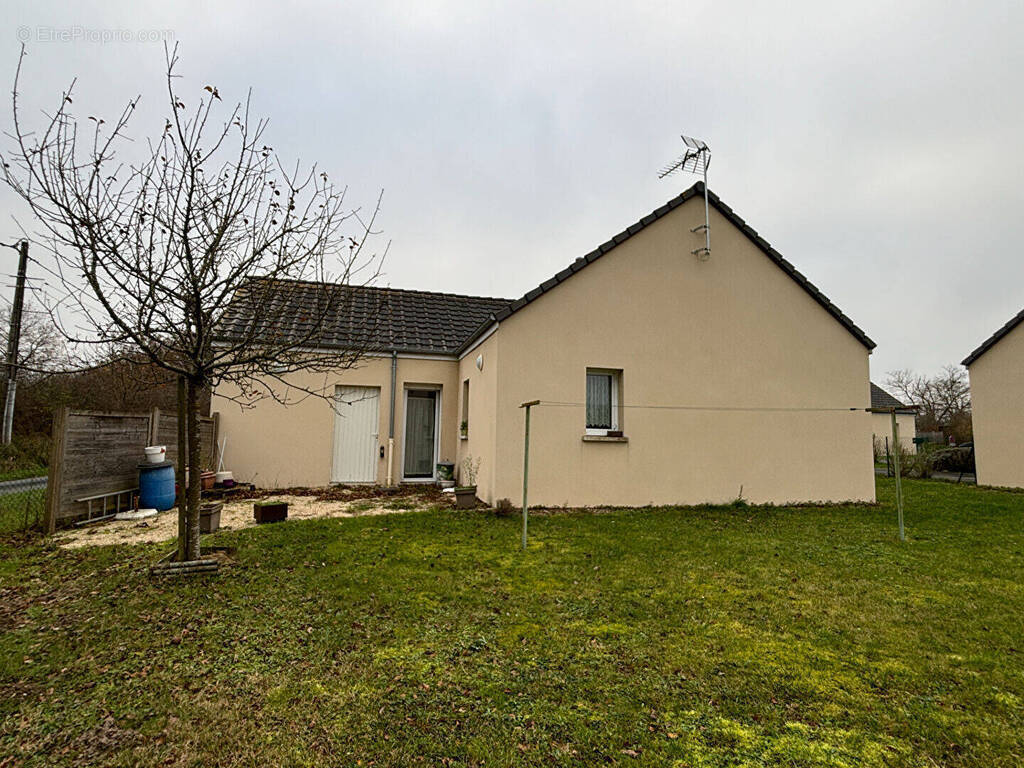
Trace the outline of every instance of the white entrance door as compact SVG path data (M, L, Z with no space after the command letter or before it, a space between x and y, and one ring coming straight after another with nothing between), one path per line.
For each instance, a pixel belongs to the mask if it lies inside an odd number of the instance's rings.
M334 435L334 457L331 481L345 483L376 483L378 453L379 405L380 388L375 387L339 386L335 387L336 409Z

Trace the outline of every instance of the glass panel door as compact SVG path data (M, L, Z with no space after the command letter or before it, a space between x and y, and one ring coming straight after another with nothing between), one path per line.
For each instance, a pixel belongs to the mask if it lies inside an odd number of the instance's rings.
M434 474L435 457L436 415L437 392L429 390L408 390L406 396L406 416L404 462L404 478L431 478Z

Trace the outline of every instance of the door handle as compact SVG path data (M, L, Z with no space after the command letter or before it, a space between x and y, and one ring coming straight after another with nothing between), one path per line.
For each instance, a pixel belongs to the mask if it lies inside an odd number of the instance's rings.
M379 449L379 455L382 460L385 456L385 449L383 445L381 445Z

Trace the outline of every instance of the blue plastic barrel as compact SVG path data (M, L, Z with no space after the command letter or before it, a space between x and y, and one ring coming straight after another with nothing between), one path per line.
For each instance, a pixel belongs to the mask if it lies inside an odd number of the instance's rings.
M160 511L168 510L175 506L175 472L173 462L167 461L157 463L144 463L139 465L139 508L154 508Z

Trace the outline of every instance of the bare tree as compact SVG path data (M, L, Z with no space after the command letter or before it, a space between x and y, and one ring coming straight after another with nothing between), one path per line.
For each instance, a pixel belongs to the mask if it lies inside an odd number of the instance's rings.
M325 388L305 387L288 377L298 371L339 371L357 364L373 336L374 312L353 318L348 310L353 286L373 282L383 260L367 247L381 202L366 216L345 203L345 189L336 187L317 166L286 168L264 140L267 121L250 119L250 95L226 109L217 88L209 84L182 96L175 49L167 52L166 95L169 111L162 133L146 142L133 141L127 132L139 99L132 100L110 123L92 115L82 119L73 115L74 81L36 132L29 129L19 108L19 85L26 52L21 53L13 93L13 149L2 160L3 179L29 205L41 229L40 238L50 254L49 277L57 292L48 306L58 329L86 363L140 357L184 381L189 473L185 519L179 534L179 555L194 560L199 554L199 392L226 382L237 384L238 400L246 406L263 397L332 396ZM303 285L304 304L296 306L290 294ZM344 339L338 339L337 323L345 324Z
M966 371L962 366L946 365L940 374L929 378L906 369L892 371L887 374L886 384L904 403L918 405L917 428L922 431L939 431L952 436L959 442L970 439L970 411L971 407L969 384Z
M26 301L24 305L17 364L26 378L30 379L51 371L59 370L64 361L64 345L60 334L51 321L48 312L31 301ZM11 317L11 306L5 303L0 309L0 346L6 348L10 329Z

